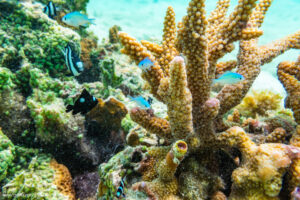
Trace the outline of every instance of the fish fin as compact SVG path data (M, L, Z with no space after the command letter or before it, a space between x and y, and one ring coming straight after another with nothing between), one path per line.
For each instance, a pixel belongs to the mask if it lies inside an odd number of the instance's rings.
M222 76L227 74L234 73L232 71L228 71L224 72L224 73L219 76Z
M80 26L87 27L89 27L87 26L91 23L88 23L84 24L80 25Z
M217 83L217 79L215 79L212 81L212 85L215 85Z
M69 112L74 109L74 106L72 105L68 105L66 108L66 112Z
M81 94L82 96L87 97L85 96L90 96L90 93L85 89L84 89Z
M88 19L89 23L95 25L96 25L95 22L96 19L94 18L90 19Z
M63 53L64 57L66 54L64 50L62 49L58 49Z
M128 99L129 97L130 101L133 101L134 99L135 98L130 95L128 95Z

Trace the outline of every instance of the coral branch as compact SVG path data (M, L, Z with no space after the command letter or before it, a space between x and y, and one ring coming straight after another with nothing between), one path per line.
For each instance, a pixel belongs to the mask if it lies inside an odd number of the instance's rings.
M141 44L145 47L146 47L148 51L149 51L154 55L156 59L159 59L163 51L163 48L159 45L155 43L150 42L145 40L141 40Z
M298 31L295 33L290 35L283 38L261 47L260 48L262 58L261 59L261 63L264 64L271 62L273 59L282 54L286 51L292 48L299 49L300 47L300 31Z
M137 63L138 63L148 56L153 62L156 58L148 51L147 51L146 47L142 46L137 40L131 37L127 34L122 32L119 32L119 36L124 47L121 51L123 53L128 55ZM163 72L157 62L154 62L154 66L150 67L152 68L150 69L145 72L143 72L143 76L149 83L151 87L151 91L154 96L159 100L161 99L157 94L157 89L158 89L161 78L163 78Z
M167 12L165 17L163 35L163 39L162 44L163 52L159 61L159 63L163 70L164 70L165 76L168 76L169 74L170 62L173 60L174 56L178 55L178 53L175 47L176 27L175 18L175 14L172 7L168 7Z
M172 148L167 154L165 158L160 164L159 169L158 167L159 177L162 181L172 181L173 178L174 180L174 175L176 171L177 167L180 163L181 161L184 157L187 152L188 147L186 143L184 141L180 140L179 140L173 144Z
M185 69L184 59L181 57L175 57L171 64L172 65L170 73L169 96L169 98L167 102L169 119L173 136L178 139L183 139L189 134L193 132L192 115L192 97L190 92L187 86L187 81Z
M216 68L215 76L216 76L220 75L237 67L237 61L233 60L229 60L231 61L221 62L217 63Z
M153 113L152 111L148 110L139 109L138 107L134 108L130 111L130 113L131 119L142 126L148 131L157 135L163 138L168 139L172 138L171 131L171 129L168 121L164 119L156 117Z
M183 22L179 27L177 40L176 45L178 50L180 51L186 56L188 65L187 64L187 68L188 86L192 94L193 98L193 117L194 123L197 123L197 119L205 116L199 116L200 105L204 103L209 97L210 91L210 81L207 76L208 62L207 58L208 54L207 45L206 30L207 22L205 18L204 0L192 0L189 4L187 11L188 15L183 18Z
M278 69L277 74L279 79L284 86L288 94L288 95L285 101L286 107L292 108L294 117L297 123L300 124L300 81L300 74L300 55L297 62L282 62L278 65Z

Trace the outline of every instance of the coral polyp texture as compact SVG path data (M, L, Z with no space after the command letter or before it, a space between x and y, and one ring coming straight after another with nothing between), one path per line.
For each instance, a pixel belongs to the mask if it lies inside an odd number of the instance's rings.
M279 199L280 192L283 188L283 177L286 172L292 174L289 167L294 165L298 157L298 149L292 152L293 146L280 143L258 143L240 127L234 126L224 122L224 118L229 111L240 103L247 93L260 72L260 67L291 48L300 49L300 30L294 33L263 46L258 46L258 41L263 32L260 28L264 20L265 15L272 2L271 0L240 0L231 14L227 15L230 0L220 0L208 17L205 12L205 0L191 0L187 9L187 14L176 27L175 20L175 14L171 6L167 9L164 25L162 43L158 44L144 40L140 42L133 37L124 32L119 32L119 37L123 47L121 52L127 55L137 64L147 57L153 62L152 66L142 72L142 76L150 86L150 93L158 100L167 106L167 118L157 117L152 109L144 110L133 108L130 112L131 118L150 133L155 134L165 141L162 146L154 147L148 147L146 158L141 161L138 171L142 175L138 181L128 175L129 191L133 190L145 193L149 199L225 199L225 195L230 199ZM297 123L299 124L299 80L297 83L299 60L295 63L281 63L278 69L278 75L289 94L287 101L287 105L292 108ZM250 106L249 99L244 107L251 107L245 117L267 116L267 110L277 110L281 97L268 93L254 96ZM242 75L245 79L237 83L225 85L214 98L211 94L213 79L231 69ZM285 138L285 130L279 126L266 141L271 142L282 142ZM233 43L239 41L239 51L236 60L224 61L219 61L222 57L234 49ZM138 140L142 136L132 131L127 139L134 145L141 144ZM237 110L230 118L233 123L240 126L242 113ZM284 186L289 196L296 180L290 178L291 188Z

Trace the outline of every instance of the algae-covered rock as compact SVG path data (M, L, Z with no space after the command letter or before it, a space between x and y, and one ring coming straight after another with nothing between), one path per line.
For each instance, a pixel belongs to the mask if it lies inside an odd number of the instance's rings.
M62 27L55 21L50 19L47 15L43 13L43 6L40 4L33 4L29 2L9 1L2 1L0 4L1 19L0 34L0 64L2 67L6 67L10 69L14 72L20 69L24 61L28 62L32 65L41 69L45 72L49 72L51 76L64 76L68 71L64 64L64 58L61 51L69 41L79 46L79 42L80 38L78 34L71 29Z
M9 139L1 130L1 127L0 130L0 182L6 177L9 166L10 168L13 164L13 162L15 155L15 147L14 145Z
M51 157L45 154L41 154L33 158L27 168L23 169L16 173L13 179L9 181L6 185L3 186L3 197L8 200L13 199L25 199L23 200L31 199L35 199L37 200L48 199L67 200L72 199L68 196L63 194L58 188L54 181L55 179L56 172L51 166Z
M34 90L33 95L27 100L27 104L31 112L31 114L35 122L36 131L36 135L37 139L44 143L53 143L59 140L68 140L68 143L72 142L78 135L83 133L84 127L84 118L80 115L73 116L71 113L66 113L66 112L63 100L59 98L57 98L53 92L45 92L38 90Z
M146 158L147 152L146 154L147 148L142 146L132 147L128 146L122 151L115 155L106 163L102 163L99 167L98 173L100 177L100 181L97 193L98 198L103 199L108 199L114 197L119 186L122 178L126 177L126 182L130 185L128 180L135 180L139 177L136 177L131 169L137 170L140 166L140 162ZM130 193L132 194L129 196L136 196L145 197L146 196L139 192L135 192L131 190ZM128 190L126 185L124 189ZM130 175L132 177L129 179ZM140 199L146 199L142 198Z

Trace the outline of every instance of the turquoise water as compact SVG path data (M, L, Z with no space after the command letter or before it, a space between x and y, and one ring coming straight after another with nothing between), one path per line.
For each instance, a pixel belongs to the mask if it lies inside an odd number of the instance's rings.
M139 39L148 39L161 40L165 12L168 6L172 6L176 14L177 23L186 14L186 10L189 0L91 0L88 5L87 10L89 15L96 18L96 25L89 27L100 38L108 37L108 29L114 24L121 26L122 30L130 35ZM263 45L292 33L300 29L300 0L275 0L270 7L265 18L265 20L261 28L264 32L263 36L260 37L259 44ZM291 50L280 56L279 56L270 63L263 66L262 70L275 77L276 75L276 66L282 61L286 60L295 61L300 52L299 50ZM206 1L207 16L215 7L217 0ZM232 53L227 55L223 58L224 60L235 59L238 51L237 47ZM229 13L233 10L238 1L236 0L232 0L230 6ZM282 86L277 91L284 93ZM266 85L271 84L266 81ZM280 87L278 83L277 86Z

